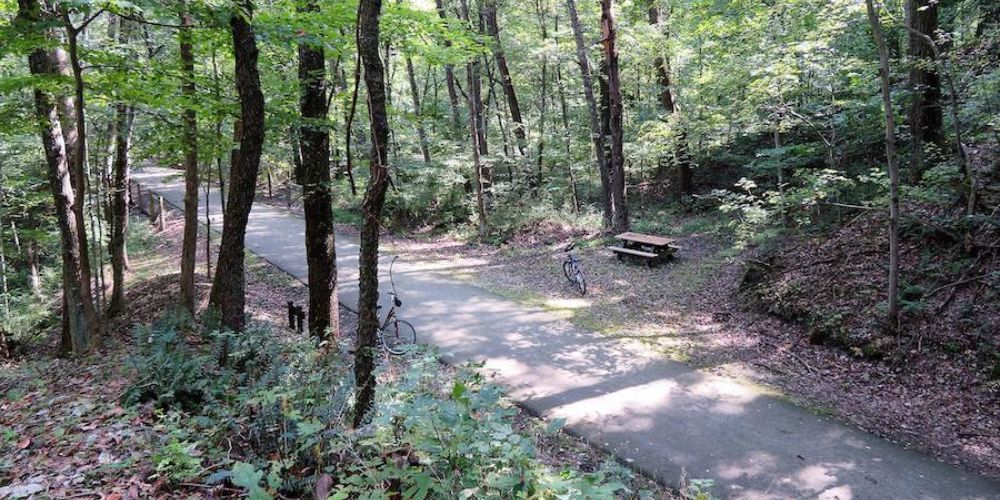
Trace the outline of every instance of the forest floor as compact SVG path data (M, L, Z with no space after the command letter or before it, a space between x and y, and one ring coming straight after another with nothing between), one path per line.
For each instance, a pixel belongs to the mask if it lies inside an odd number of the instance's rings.
M167 218L165 231L153 234L143 218L133 218L126 310L109 324L100 350L84 359L66 359L55 356L59 338L57 330L31 347L18 358L0 363L0 498L23 498L27 497L124 499L185 497L194 498L240 496L241 490L219 484L209 485L196 481L174 484L156 470L153 459L170 431L159 411L149 404L131 407L120 404L123 396L136 377L129 360L134 355L133 334L135 328L150 324L173 308L179 292L179 260L183 221L176 213ZM297 334L286 328L286 302L308 303L308 291L302 283L262 259L247 254L247 310L254 322L269 324L273 331L291 337ZM548 433L545 423L520 410L516 420L516 430L535 439L539 461L557 471L569 467L582 472L596 471L612 457L565 432ZM204 273L205 245L203 230L198 247L198 309L206 307L210 285ZM633 486L658 498L675 498L671 492L651 480L635 475ZM356 314L340 307L342 332L356 332ZM225 464L204 463L203 476ZM452 369L441 364L443 377Z
M1000 477L1000 388L976 382L975 370L959 358L940 357L936 352L911 353L905 361L865 359L844 349L811 344L806 328L748 308L737 293L748 260L758 256L755 250L737 251L728 239L718 236L713 221L687 215L663 231L677 237L682 248L676 260L656 268L616 260L599 235L557 227L541 227L501 247L466 244L452 238L438 237L417 240L389 237L386 250L421 261L454 260L465 273L459 276L501 295L550 310L565 312L567 319L596 332L639 339L666 357L690 363L700 369L757 384L769 392L820 412L836 415L872 433L990 477ZM579 242L576 251L589 286L585 298L561 275L562 249L570 240Z

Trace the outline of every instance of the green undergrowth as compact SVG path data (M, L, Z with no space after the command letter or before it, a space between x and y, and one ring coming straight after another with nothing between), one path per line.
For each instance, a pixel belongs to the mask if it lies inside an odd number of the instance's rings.
M148 405L157 416L153 463L157 475L182 491L181 483L223 484L242 488L250 498L313 497L318 490L331 498L522 498L647 498L651 493L638 490L632 473L611 460L595 470L584 472L570 466L550 467L539 460L536 444L540 436L519 429L515 423L516 410L504 397L501 388L485 380L474 365L445 370L433 352L422 352L407 360L382 363L379 369L377 403L370 422L356 431L350 427L354 390L353 370L344 346L320 351L307 340L281 339L266 327L255 327L237 336L209 328L197 328L181 320L169 317L135 332L136 353L129 362L135 377L122 398L130 405ZM227 364L219 364L222 343L228 344ZM542 433L557 432L560 422L552 422Z

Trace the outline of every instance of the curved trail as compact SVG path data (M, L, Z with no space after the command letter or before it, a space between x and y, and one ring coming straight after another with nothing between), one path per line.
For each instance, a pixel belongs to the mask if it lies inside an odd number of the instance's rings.
M481 361L509 391L509 396L545 418L564 418L570 430L668 484L676 484L684 469L688 478L711 478L717 482L712 492L721 498L748 499L792 498L887 499L1000 499L1000 483L972 474L861 431L828 416L821 416L730 379L707 374L647 352L640 345L585 330L559 318L556 314L507 299L449 277L447 273L460 270L400 260L393 272L405 303L400 315L415 324L420 341L435 344L449 361ZM273 206L254 203L246 236L246 248L304 282L307 278L302 217ZM336 243L340 300L348 308L356 308L358 244L355 239L338 234ZM132 176L134 181L161 194L175 207L183 206L183 183L178 171L148 167ZM218 192L211 192L212 227L222 229ZM383 254L383 280L387 262Z

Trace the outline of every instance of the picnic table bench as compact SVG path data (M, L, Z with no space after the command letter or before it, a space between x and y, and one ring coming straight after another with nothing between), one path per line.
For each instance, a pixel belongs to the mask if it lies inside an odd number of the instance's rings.
M619 259L625 256L636 257L644 259L651 265L657 264L672 258L674 253L681 248L673 244L676 240L663 237L631 232L625 232L614 237L621 242L621 246L609 246L608 248L614 252Z

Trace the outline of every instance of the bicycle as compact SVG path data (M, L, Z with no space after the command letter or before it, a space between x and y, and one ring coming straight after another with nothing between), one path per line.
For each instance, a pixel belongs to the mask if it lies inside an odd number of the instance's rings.
M577 287L581 295L586 295L587 286L578 260L571 252L575 246L575 244L571 244L563 250L569 255L563 263L562 267L565 275L568 280Z
M398 319L397 308L401 307L402 303L398 296L394 282L392 270L398 255L390 263L389 274L392 291L388 293L392 299L392 303L386 317L381 324L378 331L379 340L385 350L394 355L404 355L412 350L416 342L416 332L412 324L404 320ZM378 309L383 308L379 304Z

